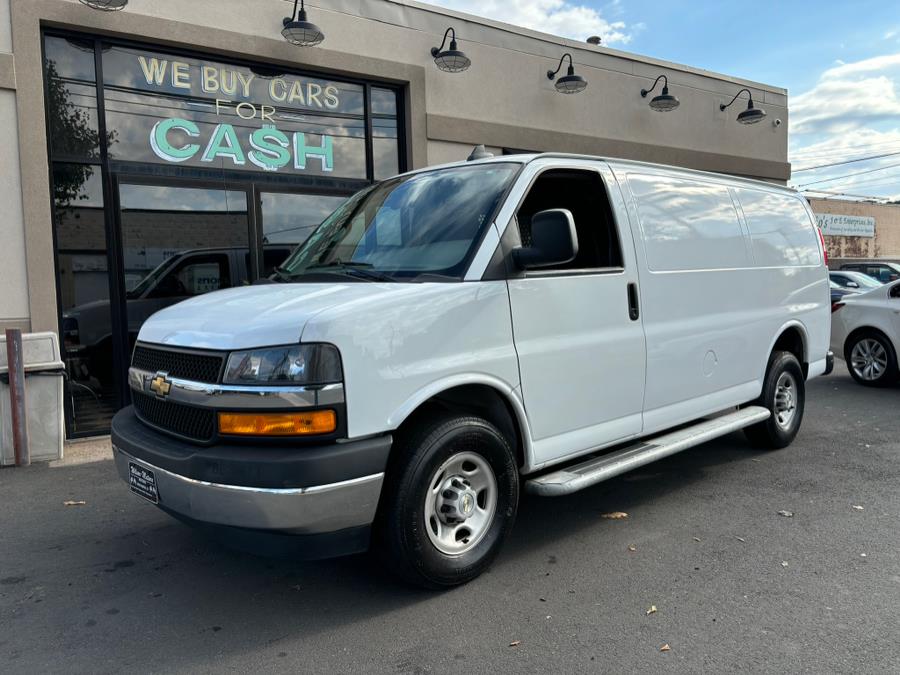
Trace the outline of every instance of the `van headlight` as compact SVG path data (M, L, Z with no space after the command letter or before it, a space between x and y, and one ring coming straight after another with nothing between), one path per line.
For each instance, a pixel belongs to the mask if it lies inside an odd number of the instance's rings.
M337 383L343 381L340 355L336 347L330 344L312 343L233 352L229 356L223 380L225 384L247 385L258 384L268 384L315 385Z

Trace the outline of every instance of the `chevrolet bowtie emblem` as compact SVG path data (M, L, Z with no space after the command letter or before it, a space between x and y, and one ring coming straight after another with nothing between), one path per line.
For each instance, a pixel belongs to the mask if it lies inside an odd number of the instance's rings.
M150 388L158 397L163 398L167 396L171 389L171 383L167 378L167 373L159 372L150 382Z

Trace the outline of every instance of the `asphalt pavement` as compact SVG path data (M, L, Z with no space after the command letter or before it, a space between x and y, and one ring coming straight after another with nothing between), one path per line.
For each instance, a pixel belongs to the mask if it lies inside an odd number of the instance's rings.
M513 534L491 571L467 586L438 594L401 586L366 555L313 563L271 560L233 552L207 540L130 493L116 475L107 445L71 446L65 462L0 472L0 673L211 672L410 673L555 672L898 672L900 665L900 387L874 391L854 384L839 361L834 375L810 382L804 427L792 447L776 452L756 452L737 433L563 499L524 498ZM627 512L627 519L605 519L603 513Z

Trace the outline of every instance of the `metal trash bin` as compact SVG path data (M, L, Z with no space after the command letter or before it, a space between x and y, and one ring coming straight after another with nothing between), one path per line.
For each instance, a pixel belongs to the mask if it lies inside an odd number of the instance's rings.
M65 368L60 356L58 336L51 332L22 334L22 343L25 377L26 416L31 462L56 460L63 458L64 428L64 398L63 389ZM0 333L0 466L11 465L15 463L9 390L9 382L5 336Z

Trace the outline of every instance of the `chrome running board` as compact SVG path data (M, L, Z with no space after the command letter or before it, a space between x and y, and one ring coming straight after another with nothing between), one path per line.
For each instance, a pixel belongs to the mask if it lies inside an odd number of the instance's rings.
M639 442L600 456L593 456L585 461L540 476L525 482L527 492L543 496L559 496L569 494L655 461L759 422L767 420L771 414L769 410L760 406L750 406L712 419L704 420L691 426L653 438L645 439Z

